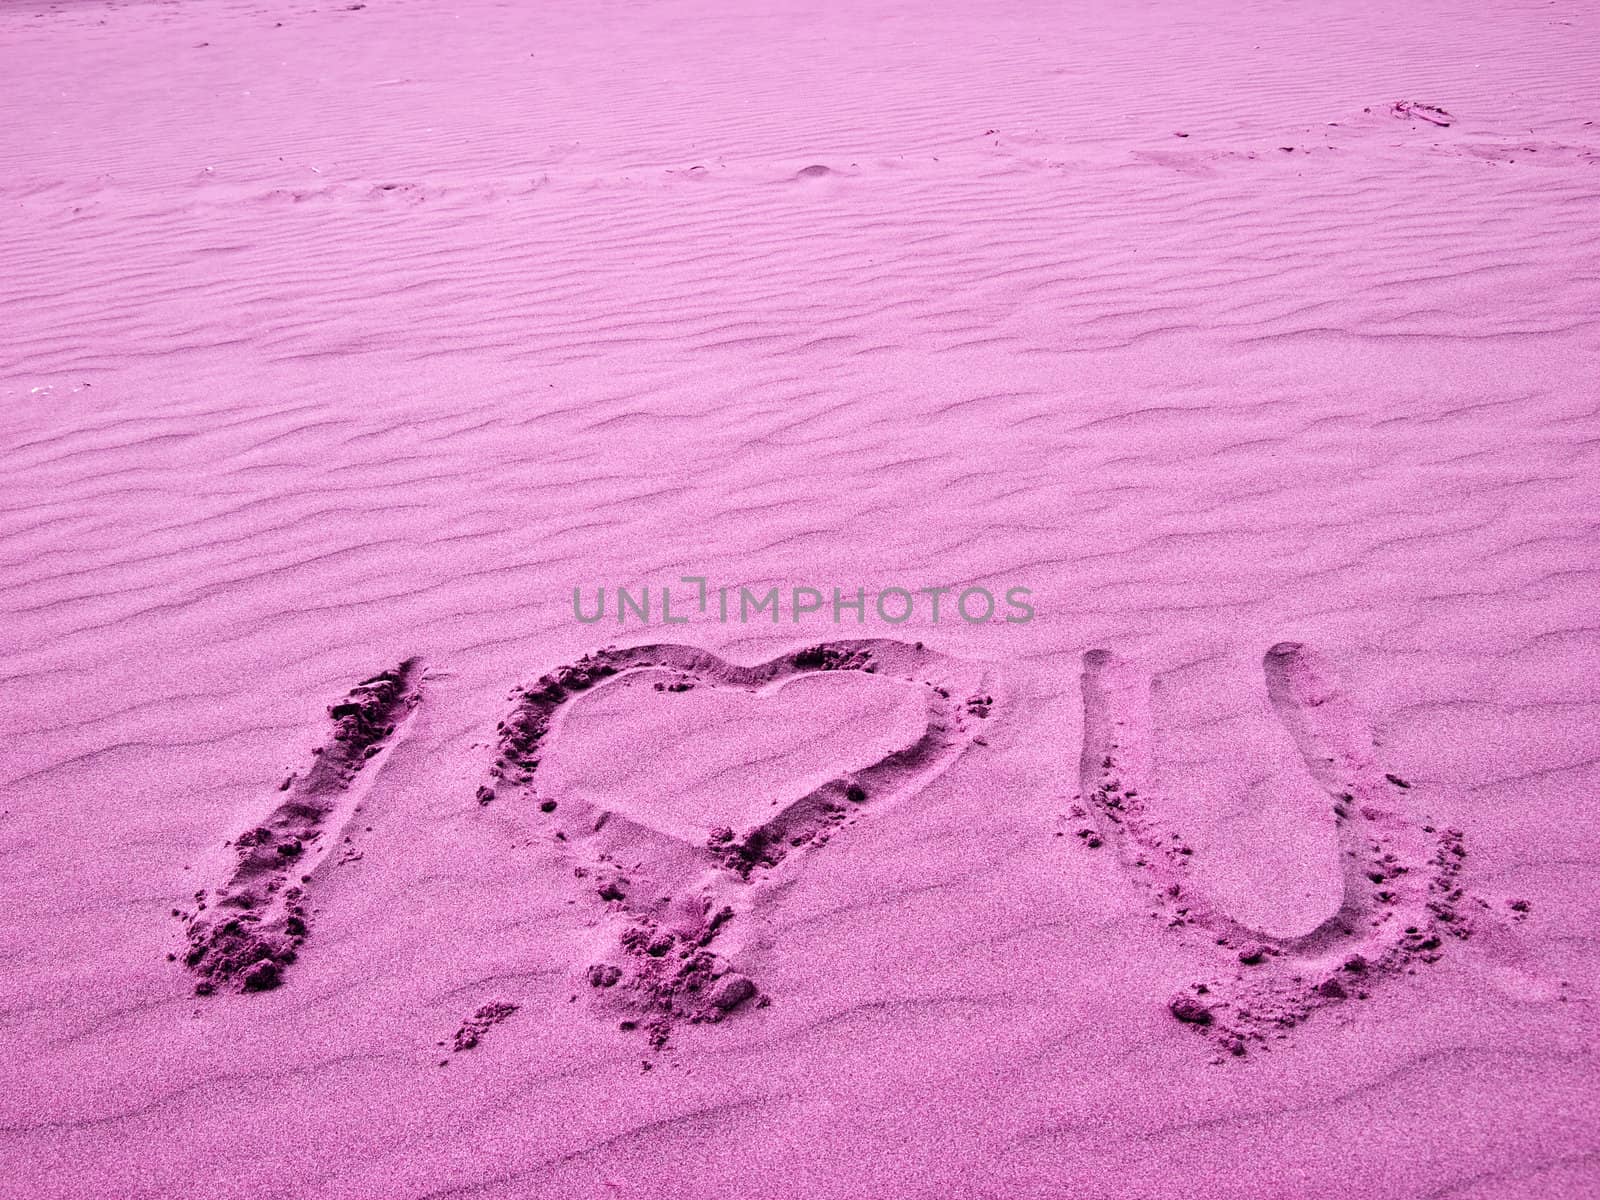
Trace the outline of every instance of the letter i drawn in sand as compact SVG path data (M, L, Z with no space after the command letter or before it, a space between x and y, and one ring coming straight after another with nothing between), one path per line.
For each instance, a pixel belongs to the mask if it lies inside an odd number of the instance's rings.
M1284 642L1268 649L1263 664L1268 697L1314 780L1329 796L1343 870L1339 909L1307 933L1286 938L1251 929L1230 917L1196 880L1192 848L1164 817L1164 804L1151 790L1155 779L1149 675L1135 664L1104 649L1091 650L1083 658L1084 739L1080 763L1080 793L1069 812L1085 845L1113 847L1129 875L1147 891L1169 928L1204 930L1230 963L1229 971L1181 991L1169 1001L1170 1012L1236 1056L1269 1042L1323 1007L1365 997L1381 982L1437 960L1448 941L1471 935L1458 879L1466 853L1460 831L1441 827L1423 813L1412 785L1380 764L1371 724L1341 686L1326 658L1305 644Z
M187 924L186 966L197 977L196 992L203 995L222 989L262 991L277 987L308 932L307 891L340 840L379 764L373 761L393 744L420 700L421 664L414 657L357 684L343 700L327 709L332 729L305 772L289 776L280 787L283 797L261 822L233 842L236 864L217 888L196 894L196 911L178 914Z

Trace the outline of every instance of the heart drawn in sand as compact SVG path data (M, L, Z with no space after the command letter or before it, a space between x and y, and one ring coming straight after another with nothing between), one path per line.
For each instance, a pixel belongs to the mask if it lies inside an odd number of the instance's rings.
M540 790L569 803L585 804L695 845L706 845L715 830L753 828L772 818L778 810L834 779L846 779L915 744L938 717L939 699L923 684L851 671L792 675L754 690L691 682L670 668L640 668L577 697L559 712L538 772Z
M499 727L499 754L477 796L480 804L515 804L519 813L544 821L573 860L573 878L604 911L606 934L583 975L605 1008L623 1011L625 1029L644 1025L659 1046L677 1020L714 1021L760 996L753 981L724 956L731 921L754 908L761 881L825 846L836 833L914 793L972 743L992 704L979 668L900 641L874 640L823 644L747 668L688 646L660 645L601 651L514 693L515 707Z

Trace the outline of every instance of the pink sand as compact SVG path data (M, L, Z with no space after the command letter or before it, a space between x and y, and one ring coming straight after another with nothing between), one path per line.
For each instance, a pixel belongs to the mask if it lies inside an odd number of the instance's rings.
M13 0L0 19L0 1193L20 1197L587 1197L1560 1198L1599 1196L1600 620L1596 605L1600 456L1600 8L1573 0L842 4ZM756 589L1030 588L1032 621L929 616L719 620L716 587ZM576 620L572 589L665 587L685 624ZM411 682L329 713L361 681L416 656ZM552 684L539 678L612 643L624 649Z

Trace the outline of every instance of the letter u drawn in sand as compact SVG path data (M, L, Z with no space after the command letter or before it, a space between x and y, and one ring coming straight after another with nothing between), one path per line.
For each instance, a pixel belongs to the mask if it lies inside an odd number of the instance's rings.
M1321 1007L1364 997L1381 981L1437 959L1447 939L1465 939L1470 932L1458 879L1465 853L1460 831L1440 828L1420 810L1417 792L1380 763L1371 725L1344 690L1324 657L1301 643L1271 646L1264 658L1265 684L1273 706L1317 784L1327 792L1337 833L1343 885L1338 909L1313 929L1295 937L1276 936L1248 928L1228 915L1196 880L1191 848L1163 817L1164 803L1155 795L1149 675L1134 664L1105 650L1091 650L1083 658L1084 735L1079 774L1081 792L1069 815L1078 821L1078 836L1090 846L1108 842L1172 929L1196 928L1209 934L1231 965L1227 973L1192 985L1170 1000L1171 1013L1237 1055L1282 1034Z

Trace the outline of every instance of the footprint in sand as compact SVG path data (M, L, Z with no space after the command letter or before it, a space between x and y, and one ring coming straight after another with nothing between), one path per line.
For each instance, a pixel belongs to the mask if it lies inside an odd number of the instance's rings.
M1321 1007L1367 996L1380 981L1437 960L1447 941L1470 936L1458 878L1465 854L1460 831L1439 828L1423 813L1412 785L1380 765L1371 725L1340 686L1328 661L1300 643L1279 643L1263 659L1267 692L1279 719L1297 747L1310 779L1328 795L1343 870L1339 908L1309 932L1288 937L1251 929L1228 915L1196 879L1191 846L1163 819L1164 803L1155 794L1149 674L1105 650L1089 651L1083 659L1084 733L1079 794L1069 813L1084 844L1114 846L1130 876L1146 889L1170 928L1204 930L1230 961L1230 971L1173 996L1169 1011L1236 1055L1281 1033Z
M753 978L735 964L742 920L765 902L771 882L859 819L891 806L943 770L967 746L991 706L979 668L892 639L826 643L747 668L700 650L673 644L603 650L514 693L515 708L501 724L498 756L477 796L481 804L513 801L521 812L541 820L570 853L574 885L595 905L601 918L594 954L581 968L582 984L600 1011L662 1046L678 1022L714 1022L743 1007L767 1002Z
M335 848L359 803L359 784L374 774L370 761L391 744L420 699L420 661L412 659L363 681L328 711L333 730L303 775L290 775L279 788L285 795L262 822L233 842L236 864L217 889L197 893L194 913L175 912L187 923L186 966L198 977L195 992L208 995L220 988L261 992L278 986L307 934L307 891Z

